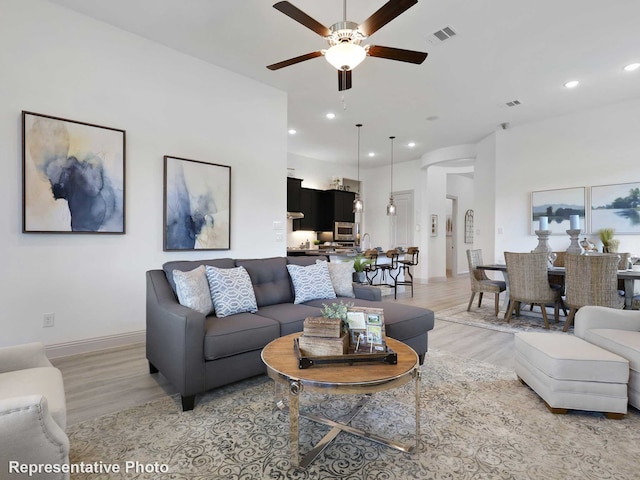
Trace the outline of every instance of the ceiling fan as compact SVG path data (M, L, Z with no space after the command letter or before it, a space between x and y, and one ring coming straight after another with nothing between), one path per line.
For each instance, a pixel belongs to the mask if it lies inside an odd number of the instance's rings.
M421 64L427 58L427 53L390 47L370 45L361 46L362 42L382 27L416 4L419 0L390 0L363 22L359 24L346 20L346 0L343 2L343 21L333 24L329 29L287 1L281 1L273 5L273 7L323 37L329 44L329 48L306 54L267 66L271 70L276 70L314 58L324 56L330 64L338 70L338 90L343 91L352 88L352 70L368 56L383 58L417 64Z

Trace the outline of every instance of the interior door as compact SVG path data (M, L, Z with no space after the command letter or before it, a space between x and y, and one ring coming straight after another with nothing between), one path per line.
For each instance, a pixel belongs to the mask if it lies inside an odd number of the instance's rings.
M406 250L408 247L415 246L413 234L414 230L414 191L393 192L394 201L396 208L396 215L391 224L391 236L389 245L394 248L399 246Z

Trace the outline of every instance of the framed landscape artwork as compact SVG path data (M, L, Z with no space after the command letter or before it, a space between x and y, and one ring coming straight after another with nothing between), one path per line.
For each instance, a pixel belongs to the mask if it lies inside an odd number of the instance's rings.
M540 216L546 216L548 219L548 230L551 230L551 235L566 235L566 231L570 228L570 215L579 215L581 230L586 232L585 221L586 189L583 187L531 192L531 213L530 222L531 234L535 236L535 230L539 229Z
M596 233L603 228L613 228L616 234L640 234L640 182L636 183L630 183L611 185L595 186L591 187L591 232Z
M227 166L168 156L164 156L164 251L193 250L230 250L230 209L231 167Z
M125 131L117 129L35 113L22 111L23 147L23 233L62 233L125 234Z

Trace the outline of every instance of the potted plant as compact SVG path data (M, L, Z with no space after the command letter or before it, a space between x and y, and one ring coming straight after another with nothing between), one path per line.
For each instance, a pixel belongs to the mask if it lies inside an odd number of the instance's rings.
M608 253L615 253L618 251L619 241L613 238L615 231L613 228L603 228L598 231L599 236L601 241L603 245L603 252Z
M362 255L358 255L354 260L354 266L353 281L359 283L366 283L366 279L365 270L366 267L371 264L371 260L366 258Z
M348 327L347 316L348 308L353 306L355 304L352 302L345 304L341 299L339 303L333 303L329 305L323 303L322 316L325 318L333 318L341 320L341 331L348 333Z

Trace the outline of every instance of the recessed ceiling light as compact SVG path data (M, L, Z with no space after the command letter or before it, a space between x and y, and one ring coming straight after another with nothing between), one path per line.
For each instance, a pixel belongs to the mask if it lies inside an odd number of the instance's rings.
M631 63L633 64L626 65L624 68L625 71L634 71L639 68L640 68L640 63Z
M415 142L410 142L409 141L408 146L411 148L415 147L416 143L415 145Z
M375 153L373 152L369 152L368 155L370 157L374 157L375 155Z
M564 84L564 87L569 88L573 88L577 86L578 86L579 82L580 81L574 80L570 81L569 81Z
M326 118L330 119L334 119L335 118L335 114L333 113L327 113L326 116Z
M297 133L298 132L294 129L289 129L288 132L290 135L293 135Z

